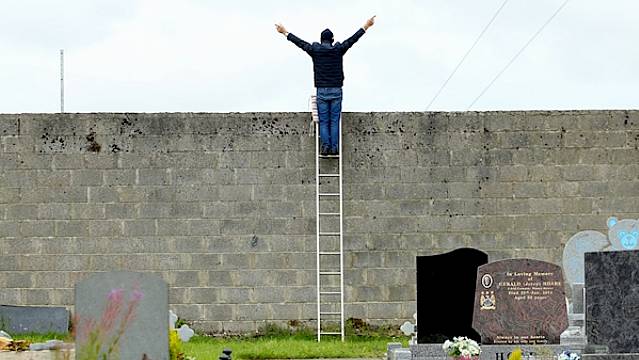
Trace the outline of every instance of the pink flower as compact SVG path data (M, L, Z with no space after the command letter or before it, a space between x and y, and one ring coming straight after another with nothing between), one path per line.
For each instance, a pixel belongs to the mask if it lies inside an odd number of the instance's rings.
M107 296L107 302L106 307L102 315L101 322L100 324L103 331L103 333L108 333L113 328L121 310L123 306L124 289L112 289Z
M114 288L108 293L107 297L108 301L117 302L121 302L123 298L124 293L124 289L120 288Z
M132 294L132 298L131 301L136 302L138 302L142 300L144 296L143 292L137 289L135 290L134 290Z

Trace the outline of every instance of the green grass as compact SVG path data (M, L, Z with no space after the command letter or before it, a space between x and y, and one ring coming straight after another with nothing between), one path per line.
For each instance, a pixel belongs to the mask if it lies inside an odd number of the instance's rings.
M408 337L404 336L398 336L398 331L388 328L380 328L370 327L364 323L354 323L348 320L346 330L346 342L341 342L338 337L323 337L321 342L317 342L314 330L304 327L298 327L294 330L271 325L267 325L261 328L258 336L226 337L194 336L188 343L181 344L185 355L194 357L198 360L217 360L225 347L233 350L232 356L234 360L253 359L300 359L323 358L383 358L388 342L401 342L407 347ZM31 342L44 342L51 339L61 339L69 342L73 341L70 335L52 333L48 334L27 334L15 335L15 339L27 340Z
M26 334L14 334L16 335L11 334L13 339L18 340L26 340L32 343L44 342L55 339L71 342L74 340L70 334L50 333L28 333Z
M324 338L318 343L314 337L300 336L295 335L286 337L232 338L216 338L196 336L187 343L183 344L183 350L187 356L193 356L198 360L217 360L223 349L228 348L233 350L232 359L298 359L321 358L382 358L386 350L387 342L401 342L407 347L407 339L382 336L370 337L349 336L344 343L338 339Z

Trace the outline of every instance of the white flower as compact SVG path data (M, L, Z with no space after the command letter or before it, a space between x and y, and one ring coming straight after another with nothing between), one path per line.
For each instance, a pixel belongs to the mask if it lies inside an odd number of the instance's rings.
M450 340L446 340L443 345L442 347L444 350L448 350L451 347L452 343Z
M453 357L458 357L460 356L465 357L478 356L481 352L480 345L475 341L466 337L454 337L452 343L450 340L446 340L442 346L447 355Z

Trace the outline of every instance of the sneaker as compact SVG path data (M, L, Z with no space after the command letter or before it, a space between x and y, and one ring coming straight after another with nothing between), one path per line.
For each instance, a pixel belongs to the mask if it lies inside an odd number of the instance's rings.
M331 154L331 152L328 147L326 147L322 146L320 150L320 155L322 156L326 156Z
M333 149L330 151L330 155L337 155L335 156L339 155L339 153L338 149Z

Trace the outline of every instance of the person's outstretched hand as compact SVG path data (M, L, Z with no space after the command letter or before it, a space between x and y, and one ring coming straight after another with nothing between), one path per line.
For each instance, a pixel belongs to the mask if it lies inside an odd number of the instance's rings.
M281 24L275 24L276 30L280 33L284 35L288 35L288 32L285 27Z
M363 27L364 30L368 30L368 28L374 25L375 21L376 14L366 21L366 22Z

